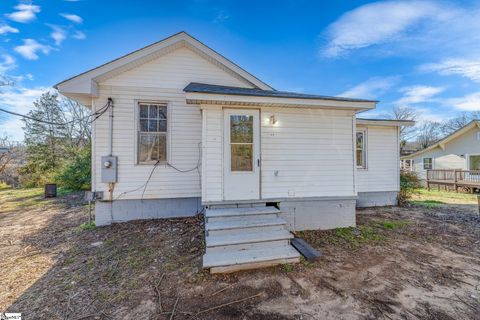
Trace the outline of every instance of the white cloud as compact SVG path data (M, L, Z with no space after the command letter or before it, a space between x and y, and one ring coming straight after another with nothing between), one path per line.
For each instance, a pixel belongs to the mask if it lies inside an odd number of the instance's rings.
M396 104L404 105L413 104L424 102L431 100L435 96L444 91L446 89L443 87L438 87L418 85L419 86L414 86L406 87L399 90L405 95L403 97L396 101Z
M50 34L51 38L54 39L56 45L59 46L67 37L67 32L62 27L54 25L48 25L52 28L52 32Z
M61 16L68 20L72 22L77 23L79 24L83 22L83 18L79 16L74 14L62 13L59 15Z
M421 65L419 69L426 72L436 72L442 75L459 75L469 79L476 82L480 82L480 60L454 59L447 59L438 63L430 63Z
M480 111L480 92L476 92L459 98L453 98L446 100L446 104L453 105L454 107L463 111Z
M32 21L36 18L36 14L40 12L41 10L40 6L31 4L19 4L13 8L17 9L16 10L16 11L9 14L5 14L7 15L5 16L11 20L22 23L27 23Z
M0 96L0 104L5 109L14 111L18 113L25 114L32 110L34 101L39 98L42 93L52 89L44 87L39 87L30 89L21 87L4 87ZM24 124L19 117L9 116L2 122L0 122L0 134L6 133L14 139L19 141L24 139L22 127Z
M26 59L31 60L35 60L39 58L37 52L41 52L44 54L48 54L51 50L52 48L50 46L44 45L40 43L33 39L25 39L23 40L24 44L16 47L15 46L14 50L21 55Z
M335 22L329 26L326 37L330 40L322 53L326 56L332 57L348 53L350 50L367 47L377 44L393 41L409 28L425 18L434 16L438 13L438 9L436 5L432 3L424 1L386 1L367 4L346 13Z
M82 40L86 38L86 34L84 32L80 31L76 31L73 35L72 37L75 39Z
M329 26L324 34L326 42L319 52L325 57L336 57L349 54L355 50L370 48L369 52L384 55L403 55L407 52L429 52L431 56L463 56L468 53L476 55L480 54L480 48L477 44L480 40L480 5L476 3L469 5L460 5L454 2L426 0L394 1L380 1L364 5L347 12Z
M358 98L362 98L373 99L378 97L386 92L391 88L399 81L399 77L393 76L389 77L373 77L362 83L353 87L346 91L338 95L344 97Z
M4 25L0 25L0 35L10 33L18 33L19 31L18 29L10 26L6 24L2 24Z
M0 61L0 74L4 74L8 71L13 69L16 67L15 60L12 56L7 54L2 54L1 57L3 61Z

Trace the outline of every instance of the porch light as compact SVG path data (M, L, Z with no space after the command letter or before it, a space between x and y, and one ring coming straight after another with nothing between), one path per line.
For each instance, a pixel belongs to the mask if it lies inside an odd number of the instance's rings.
M276 120L275 115L271 115L270 118L270 123L271 125L275 125L277 122L277 118Z

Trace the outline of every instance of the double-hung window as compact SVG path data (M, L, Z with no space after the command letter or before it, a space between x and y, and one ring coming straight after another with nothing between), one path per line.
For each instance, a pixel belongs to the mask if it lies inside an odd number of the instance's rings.
M433 159L431 158L423 158L423 169L425 170L429 170L433 169Z
M366 168L367 157L366 154L366 132L364 131L357 131L356 134L356 162L357 168L367 169Z
M155 163L159 161L167 161L167 104L161 103L140 102L138 105L138 117L139 121L138 126L138 148L137 152L138 158L138 163Z

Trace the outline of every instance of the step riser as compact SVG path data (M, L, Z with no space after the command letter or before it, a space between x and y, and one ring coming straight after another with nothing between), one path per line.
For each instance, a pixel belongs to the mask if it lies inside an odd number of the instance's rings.
M227 221L233 219L237 219L240 217L238 216L230 216L214 217L210 217L206 216L206 220L207 224L208 222ZM264 213L260 214L250 215L240 216L246 219L253 218L257 218L261 219L264 218L277 217L277 213Z
M251 203L249 204L228 204L210 205L209 204L208 209L217 209L236 208L245 208L262 207L266 207L266 203Z
M215 267L210 268L210 273L214 274L221 273L230 273L245 270L264 268L282 264L292 263L296 263L300 262L300 258L292 258L288 259L280 259L261 262L238 264L229 266Z
M234 233L256 232L264 232L275 231L284 230L286 226L282 225L276 225L272 226L266 226L256 227L242 228L230 229L212 230L208 230L207 233L208 236L221 235L228 235Z
M270 249L277 248L290 245L290 240L276 240L274 241L259 242L255 243L243 244L228 245L224 246L208 247L206 249L206 253L223 252L229 252L246 250L265 249Z

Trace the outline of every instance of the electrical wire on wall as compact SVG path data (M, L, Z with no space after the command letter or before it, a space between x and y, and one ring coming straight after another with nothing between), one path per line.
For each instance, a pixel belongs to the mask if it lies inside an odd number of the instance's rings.
M126 191L118 195L113 201L117 200L126 194L134 192L139 190L143 188L141 199L142 200L143 200L145 192L150 181L156 169L160 163L162 161L158 160L154 165L149 174L147 179L145 183L138 187L134 189ZM199 176L200 186L201 184L201 174L200 170L201 160L201 142L199 142L198 145L198 157L196 166L192 168L184 170L182 170L174 166L168 162L167 161L166 166L170 167L175 170L181 173L187 173L196 170Z

